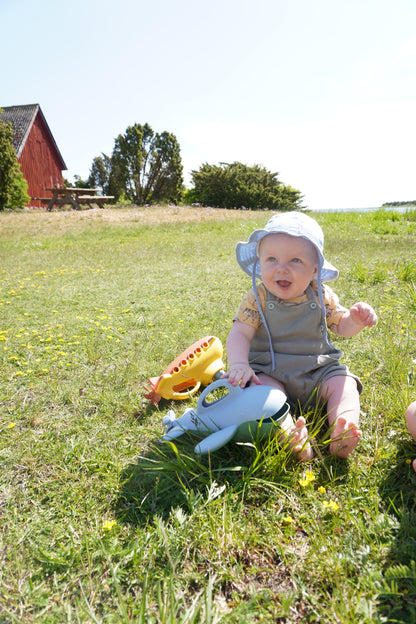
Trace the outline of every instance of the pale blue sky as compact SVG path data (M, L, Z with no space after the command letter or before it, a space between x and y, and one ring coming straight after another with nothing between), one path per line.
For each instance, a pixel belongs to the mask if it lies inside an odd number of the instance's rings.
M304 193L304 204L312 208L375 207L387 201L416 199L416 0L210 0L204 3L197 0L72 0L0 0L0 53L2 60L0 87L0 106L39 103L69 169L64 175L72 181L75 174L87 179L93 158L104 152L110 156L116 136L135 123L149 123L155 132L169 131L176 135L180 145L186 183L190 186L190 172L205 163L240 161L249 165L259 164L279 174L279 179Z

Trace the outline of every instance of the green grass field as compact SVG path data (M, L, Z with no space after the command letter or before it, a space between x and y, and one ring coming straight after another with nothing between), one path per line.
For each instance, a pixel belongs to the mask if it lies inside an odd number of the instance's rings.
M234 246L269 219L269 213L162 207L110 209L100 211L0 213L0 624L27 623L251 623L416 623L416 476L410 463L416 450L404 422L405 407L415 398L416 346L416 212L328 213L315 215L325 231L325 254L341 273L333 286L344 306L367 300L379 314L378 326L349 339L332 338L344 352L344 361L362 380L362 440L349 460L336 460L328 454L325 420L320 412L307 415L320 455L307 465L298 464L272 440L267 444L228 445L210 457L197 458L193 453L194 439L161 444L162 418L171 407L179 415L198 400L162 401L155 408L144 396L147 378L158 375L182 350L204 335L217 335L224 345L234 312L250 283L235 261Z

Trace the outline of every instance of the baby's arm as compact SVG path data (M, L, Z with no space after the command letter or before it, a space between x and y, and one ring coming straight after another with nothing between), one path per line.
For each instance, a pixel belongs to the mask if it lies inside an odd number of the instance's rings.
M406 412L405 416L407 425L409 430L415 441L416 441L416 401L412 403L411 403L407 409Z
M374 310L368 303L358 302L345 312L334 331L338 335L344 337L350 337L355 335L365 328L374 326L377 322L377 316Z
M230 384L236 386L240 383L241 387L245 387L248 382L252 381L256 384L260 384L258 377L249 365L248 356L251 342L255 333L255 328L240 321L235 321L231 329L227 338L226 347L229 371L222 376L227 377Z

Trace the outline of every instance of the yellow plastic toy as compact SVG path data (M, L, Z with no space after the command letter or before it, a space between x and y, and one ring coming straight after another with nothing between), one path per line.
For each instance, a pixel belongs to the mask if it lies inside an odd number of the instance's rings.
M222 360L223 350L221 341L216 336L207 336L194 343L177 357L163 372L159 377L149 378L150 388L144 388L148 391L145 395L155 406L162 398L167 399L184 400L196 393L202 384L206 386L219 377L224 368L224 364Z

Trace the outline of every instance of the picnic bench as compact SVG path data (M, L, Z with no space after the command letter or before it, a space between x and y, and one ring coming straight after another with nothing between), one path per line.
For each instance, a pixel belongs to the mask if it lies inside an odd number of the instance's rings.
M114 198L114 196L104 196L98 195L98 189L84 188L70 188L56 187L54 188L45 188L44 190L52 193L52 197L34 197L33 200L37 200L48 204L47 211L51 211L54 205L61 207L64 205L72 205L74 209L79 210L84 206L103 208L103 205Z

